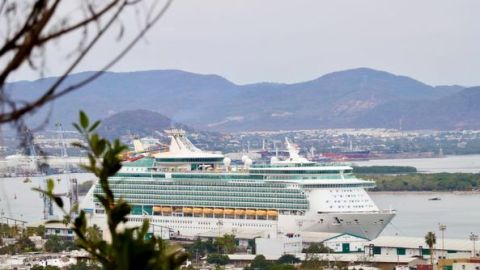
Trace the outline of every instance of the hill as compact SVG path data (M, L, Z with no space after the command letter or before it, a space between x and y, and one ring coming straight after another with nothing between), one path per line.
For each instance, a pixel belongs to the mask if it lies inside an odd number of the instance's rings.
M387 72L364 68L359 68L330 73L310 81L290 84L268 83L237 85L217 75L204 75L176 70L164 70L123 73L106 72L102 77L81 89L56 101L52 109L51 123L60 122L68 123L75 120L80 109L87 111L92 117L102 119L119 112L138 109L154 111L168 117L170 121L183 123L197 129L226 131L333 128L353 127L357 128L380 127L411 129L463 129L478 128L477 120L480 113L480 88L466 89L460 86L431 86L405 76L398 76ZM25 81L8 84L7 89L15 96L27 100L33 98L38 90L46 87L52 82L52 78L29 82ZM80 80L89 74L89 72L70 75L66 84ZM44 109L44 114L38 114L28 120L38 124L48 112Z
M191 131L192 129L184 125L178 123L174 123L171 119L161 114L147 110L133 110L131 111L125 111L114 114L102 120L102 122L98 130L100 134L109 138L116 138L127 135L132 135L141 137L152 136L156 133L175 127L181 128L185 130Z

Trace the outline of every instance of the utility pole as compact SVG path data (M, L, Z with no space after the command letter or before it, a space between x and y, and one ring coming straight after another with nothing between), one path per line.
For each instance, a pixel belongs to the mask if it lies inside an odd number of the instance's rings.
M475 243L479 238L479 236L475 234L472 231L469 238L473 243L473 254L474 258L476 256L476 252Z
M439 230L441 231L442 243L442 251L443 257L445 257L445 253L444 238L444 233L447 227L445 226L447 225L441 224L439 222Z

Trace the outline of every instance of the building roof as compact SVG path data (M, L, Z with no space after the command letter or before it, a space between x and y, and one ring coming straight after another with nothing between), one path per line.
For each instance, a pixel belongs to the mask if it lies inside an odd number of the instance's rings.
M402 248L418 248L421 246L424 248L428 248L428 246L425 242L425 239L422 237L412 237L390 236L381 236L367 243L367 245L373 244L375 246L385 247ZM472 250L473 246L472 241L461 239L444 239L444 250L468 251ZM441 239L437 238L437 242L434 249L438 250L442 249Z
M338 233L320 232L309 232L305 231L300 233L304 242L310 243L313 242L322 242L328 239L331 239L339 236L343 234L342 233Z
M303 241L308 243L315 242L322 242L334 239L340 237L344 235L349 235L353 237L360 239L358 240L363 240L367 241L367 239L366 238L351 234L347 233L338 233L318 232L302 232L299 234L301 234Z

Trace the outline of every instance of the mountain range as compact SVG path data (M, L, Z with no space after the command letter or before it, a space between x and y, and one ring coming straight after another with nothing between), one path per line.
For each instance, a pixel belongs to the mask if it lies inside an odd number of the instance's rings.
M272 130L334 128L395 128L408 130L423 129L449 130L454 129L480 129L480 87L468 88L456 85L446 86L431 86L411 78L367 68L359 68L330 73L309 81L289 84L277 83L263 83L239 85L217 75L205 75L176 70L162 70L121 73L106 72L98 79L78 90L57 100L51 108L47 108L30 118L29 122L38 123L43 120L47 112L51 109L50 123L75 121L80 109L84 110L93 118L103 119L120 112L141 109L157 112L177 123L182 123L198 129L230 132L235 131ZM38 92L51 84L54 78L47 78L41 80L10 83L7 88L11 96L28 100L36 96ZM79 81L92 73L84 72L70 75L64 85Z

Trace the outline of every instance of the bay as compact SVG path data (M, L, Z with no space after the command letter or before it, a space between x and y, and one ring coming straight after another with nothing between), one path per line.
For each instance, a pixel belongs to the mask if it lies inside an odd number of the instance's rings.
M383 159L375 160L375 159L364 161L358 161L354 162L354 166L412 166L417 168L418 172L431 173L449 172L450 173L480 173L480 155L456 155L454 156L449 156L433 158L423 158L401 159Z
M43 200L39 192L31 190L33 188L40 188L45 189L45 179L50 178L54 180L55 186L54 192L57 194L67 193L68 189L68 183L70 178L76 178L79 184L89 180L93 180L94 176L92 174L84 173L77 173L73 174L52 175L47 177L30 177L26 181L27 177L0 178L0 216L11 218L29 222L39 222L43 217ZM63 199L66 204L65 208L69 209L68 198L64 196ZM54 215L61 215L60 211L54 206Z
M446 225L445 238L460 238L467 239L471 232L478 234L480 233L480 193L472 192L453 193L451 192L371 192L370 195L380 209L394 209L398 212L396 216L383 232L383 235L394 235L423 237L429 231L437 232L438 237L440 234L438 228L440 224ZM428 200L432 198L438 198L441 200Z

